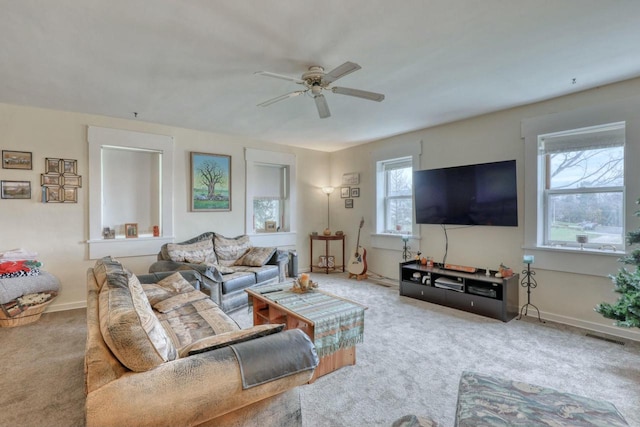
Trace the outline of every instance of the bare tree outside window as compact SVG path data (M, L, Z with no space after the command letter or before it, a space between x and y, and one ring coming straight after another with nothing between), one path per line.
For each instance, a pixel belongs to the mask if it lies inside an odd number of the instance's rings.
M624 228L624 141L620 143L612 143L604 137L607 131L597 130L591 133L587 132L572 136L565 149L559 142L549 152L543 153L544 165L545 229L545 243L550 245L577 246L597 249L610 248L621 248L623 244ZM601 144L593 144L592 141L599 136L598 131L603 135ZM585 147L580 147L580 137L585 139Z

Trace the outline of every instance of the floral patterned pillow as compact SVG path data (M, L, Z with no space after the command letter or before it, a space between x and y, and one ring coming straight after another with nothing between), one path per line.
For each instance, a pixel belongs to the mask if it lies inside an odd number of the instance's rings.
M234 265L241 266L247 266L260 267L266 264L271 258L276 251L276 247L252 247L247 253L235 261Z
M171 243L167 244L167 251L171 260L175 262L184 262L201 264L202 263L216 263L217 261L211 240L204 240L199 242L188 244L173 244Z
M248 236L244 235L232 238L228 238L216 233L214 240L214 247L216 256L220 265L228 267L233 266L238 259L251 249L251 243Z

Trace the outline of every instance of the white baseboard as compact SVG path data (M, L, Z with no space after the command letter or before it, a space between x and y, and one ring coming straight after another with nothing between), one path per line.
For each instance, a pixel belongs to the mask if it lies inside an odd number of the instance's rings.
M44 312L54 312L70 310L82 308L86 308L87 304L86 301L79 301L75 302L58 304L51 304Z
M547 320L558 323L576 327L613 336L636 341L640 341L640 333L631 328L627 329L614 326L613 325L609 326L592 322L546 312L540 312L540 315L543 320ZM537 318L536 313L532 310L531 313L528 317Z

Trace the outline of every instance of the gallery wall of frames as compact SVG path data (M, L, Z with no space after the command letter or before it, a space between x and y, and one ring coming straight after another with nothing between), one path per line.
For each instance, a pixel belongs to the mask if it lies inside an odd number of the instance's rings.
M45 158L44 171L40 177L40 198L43 203L78 203L78 191L82 186L82 176L78 175L78 164L76 159ZM5 199L32 199L32 180L4 179L5 174L3 173L0 182L0 198ZM33 153L25 151L2 150L2 169L27 170L33 170Z

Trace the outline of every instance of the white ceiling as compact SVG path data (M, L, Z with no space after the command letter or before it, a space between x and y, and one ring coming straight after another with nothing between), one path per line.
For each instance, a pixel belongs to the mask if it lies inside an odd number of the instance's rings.
M455 120L554 97L640 76L640 0L569 0L224 0L0 0L0 102L49 108L132 119L136 111L140 120L327 151L335 150ZM299 96L262 108L256 104L301 88L295 83L253 74L262 70L299 78L311 65L320 65L329 70L349 60L358 63L363 68L339 80L336 85L383 93L387 96L382 103L326 92L332 117L320 120L312 98Z

